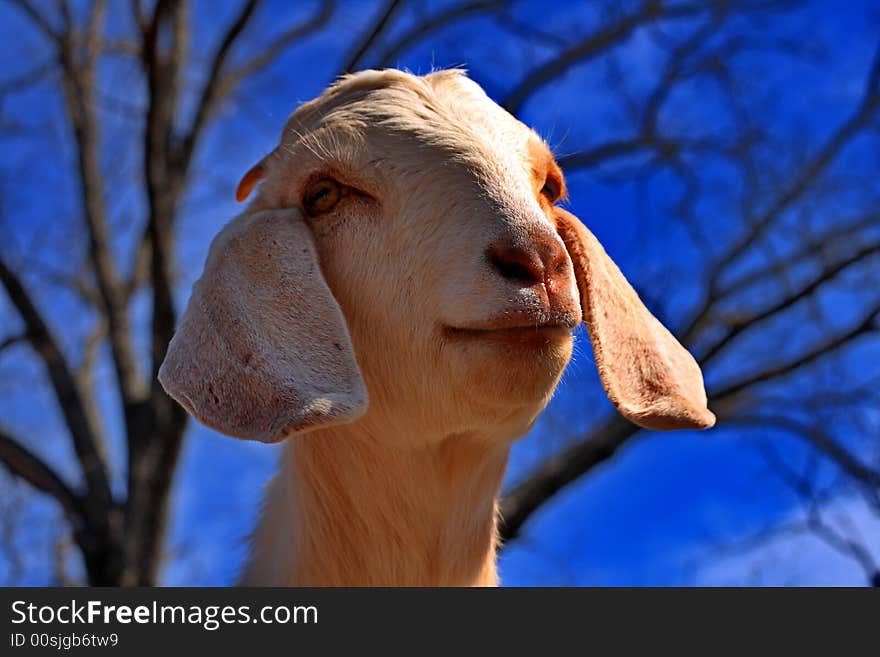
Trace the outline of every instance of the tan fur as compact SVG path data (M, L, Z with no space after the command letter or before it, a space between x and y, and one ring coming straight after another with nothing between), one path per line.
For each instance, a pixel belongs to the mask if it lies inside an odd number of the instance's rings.
M691 357L648 311L585 226L548 200L544 185L564 194L562 174L545 144L457 70L417 77L397 71L368 71L347 77L290 116L278 147L245 175L236 194L243 199L263 180L251 206L218 237L159 377L166 389L200 420L234 436L270 441L288 438L281 466L269 489L242 583L300 585L495 585L496 502L511 442L526 432L549 400L572 352L571 330L583 319L587 322L605 390L623 415L644 426L661 429L712 426L699 370ZM304 211L308 188L329 177L344 191L330 211L310 218Z
M382 439L377 440L347 426L308 434L286 444L279 474L272 483L265 511L254 539L254 552L241 581L251 585L460 586L496 584L494 559L496 500L507 458L507 446L466 435L451 436L438 444L408 449L389 449Z

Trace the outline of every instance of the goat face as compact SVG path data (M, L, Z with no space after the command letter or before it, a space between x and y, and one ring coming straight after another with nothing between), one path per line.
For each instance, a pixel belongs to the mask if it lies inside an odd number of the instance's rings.
M624 414L643 425L664 428L711 425L699 370L689 355L649 313L592 236L576 219L555 205L565 192L562 173L539 136L492 102L478 86L456 71L439 72L420 78L393 70L352 75L291 115L278 147L243 178L238 195L241 200L263 179L257 200L215 240L209 261L160 376L168 391L203 421L233 435L268 440L361 416L395 436L437 436L470 431L513 437L525 431L548 400L572 353L572 330L586 318L606 392Z
M482 428L514 413L523 429L542 407L571 355L572 331L582 318L570 258L547 216L549 194L540 193L549 174L554 197L562 191L561 175L538 137L487 98L479 87L463 76L448 73L423 79L395 75L353 80L294 115L285 134L280 165L269 169L263 195L269 207L299 206L306 215L327 281L342 309L371 400L370 414L400 424L403 435L429 435Z

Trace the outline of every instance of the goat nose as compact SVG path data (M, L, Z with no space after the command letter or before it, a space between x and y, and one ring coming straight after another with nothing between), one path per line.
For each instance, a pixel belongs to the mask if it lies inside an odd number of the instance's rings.
M543 282L544 272L543 264L537 252L534 250L507 243L497 243L489 246L486 254L490 263L503 278L516 282L530 285Z
M566 267L567 257L563 246L556 240L548 238L533 238L528 247L506 242L495 243L489 246L486 253L488 260L497 272L506 279L529 286L542 283L550 287L553 282Z

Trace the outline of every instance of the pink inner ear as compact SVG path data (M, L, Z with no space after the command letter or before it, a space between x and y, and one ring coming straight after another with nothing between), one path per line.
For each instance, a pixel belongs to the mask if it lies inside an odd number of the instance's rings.
M715 425L715 416L709 411L700 368L691 355L647 309L598 241L575 216L561 209L555 209L557 228L571 256L581 298L584 320L588 328L601 381L608 397L625 417L643 427L659 430L705 428Z
M297 209L243 214L232 222L214 239L202 278L196 283L187 309L169 348L158 377L165 389L203 423L228 435L271 443L296 433L354 420L366 410L367 396L342 314L322 276L309 231Z

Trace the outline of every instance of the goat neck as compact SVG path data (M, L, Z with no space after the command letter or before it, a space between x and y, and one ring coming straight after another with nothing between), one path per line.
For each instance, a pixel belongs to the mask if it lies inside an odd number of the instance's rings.
M497 502L510 444L473 434L456 434L420 447L388 447L389 441L380 440L354 425L344 425L299 436L285 444L280 471L271 484L242 583L247 585L330 586L496 586Z

